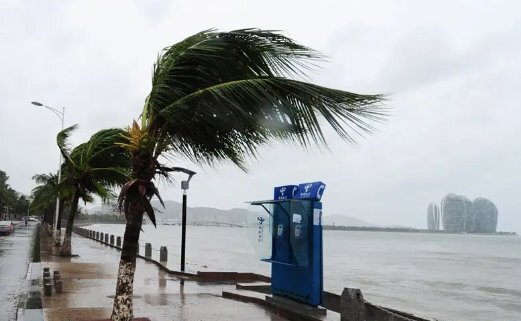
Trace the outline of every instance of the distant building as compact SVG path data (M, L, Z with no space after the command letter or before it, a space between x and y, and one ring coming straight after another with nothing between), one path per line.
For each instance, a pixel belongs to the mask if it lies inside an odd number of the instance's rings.
M439 206L433 202L431 202L428 207L427 212L427 226L428 230L439 230L440 228L440 218L441 220L440 210Z
M485 198L480 197L473 200L474 213L475 227L475 231L481 233L495 233L497 228L498 210L494 203L489 200Z
M457 233L466 231L466 224L472 220L473 213L472 210L472 203L469 199L464 196L448 193L442 200L441 204L443 227L444 230Z
M439 229L439 222L442 221L443 229L450 232L485 233L495 233L497 228L498 212L497 208L490 200L481 197L476 199L472 202L465 196L449 193L441 200L441 212L437 209L437 205L433 203L429 204L427 213L428 229L433 230Z
M468 233L475 233L476 231L475 216L474 206L473 202L468 199L468 198L464 197L465 199L466 211L464 219L464 231Z

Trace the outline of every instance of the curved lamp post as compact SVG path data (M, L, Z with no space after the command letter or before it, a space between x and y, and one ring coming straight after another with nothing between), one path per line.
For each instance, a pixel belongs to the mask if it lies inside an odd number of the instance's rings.
M51 111L60 118L61 122L61 129L63 132L64 126L65 106L60 110L43 104L39 102L34 101L30 104L32 104L36 106L43 107ZM56 207L54 221L54 228L53 226L54 234L55 243L60 244L60 231L57 230L59 212L60 200L58 196L56 202ZM59 156L58 183L60 182L61 178L61 173L62 155L60 151Z
M188 179L181 182L181 188L183 189L182 210L182 229L181 252L181 267L180 265L181 272L185 272L185 255L186 233L186 219L187 197L187 191L189 188L189 183L193 176L196 172L183 168L179 167L173 167L169 169L171 171L184 173L188 175Z

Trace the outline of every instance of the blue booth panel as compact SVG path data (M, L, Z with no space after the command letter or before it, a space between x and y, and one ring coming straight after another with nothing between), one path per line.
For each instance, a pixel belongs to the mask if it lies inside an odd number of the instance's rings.
M271 263L272 293L290 298L311 305L316 306L321 304L323 287L322 236L321 216L322 210L322 203L317 201L289 199L291 200L280 200L252 202L251 205L261 205L270 213L272 225L272 258L263 260Z
M323 278L322 245L322 228L320 221L322 204L320 202L303 200L291 200L286 202L290 204L291 221L290 219L290 234L289 239L290 263L281 262L273 258L272 262L272 294L285 296L304 303L314 306L322 304ZM273 241L275 245L279 240L275 239Z
M290 242L290 202L281 202L273 205L272 209L273 213L273 223L272 260L283 263L291 264L292 262Z
M287 185L275 187L273 200L252 202L251 205L261 205L270 217L272 236L272 252L271 259L262 259L271 263L272 293L290 298L314 306L322 304L323 280L322 227L321 223L322 209L321 199L326 185L320 181L295 185Z

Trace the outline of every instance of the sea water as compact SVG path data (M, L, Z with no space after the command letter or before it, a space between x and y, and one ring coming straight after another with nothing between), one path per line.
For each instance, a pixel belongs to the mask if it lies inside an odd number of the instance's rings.
M521 237L509 236L417 233L350 231L333 231L325 230L324 235L324 290L340 294L344 287L359 288L366 299L376 304L405 311L429 319L448 320L521 321ZM270 276L270 265L259 260L250 241L251 232L247 228L187 226L186 259L188 271L228 271L253 272ZM151 243L153 248L153 258L159 258L159 246L167 246L169 253L168 268L179 270L181 234L180 225L159 225L156 229L151 225L145 225L140 237L141 255L145 243ZM123 236L124 224L100 224L87 227L98 231Z

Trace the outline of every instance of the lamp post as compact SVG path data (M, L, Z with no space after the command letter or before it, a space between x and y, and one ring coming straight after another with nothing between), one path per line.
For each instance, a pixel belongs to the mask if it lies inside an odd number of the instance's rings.
M60 118L61 122L61 130L63 131L64 127L65 107L62 107L62 110L57 109L43 104L39 102L34 101L30 103L36 106L43 107L51 111ZM58 228L58 222L59 212L60 200L58 196L56 202L56 207L54 221L54 235L55 243L59 245L60 243L60 237L61 232ZM59 159L58 178L57 185L61 180L61 175L62 155L60 151L59 155Z
M182 227L181 250L181 267L180 265L181 272L185 272L185 256L186 234L186 219L187 197L187 191L189 188L189 183L191 179L196 172L184 168L178 167L173 167L169 169L172 171L182 172L188 175L188 179L181 182L181 187L183 191L182 208Z

